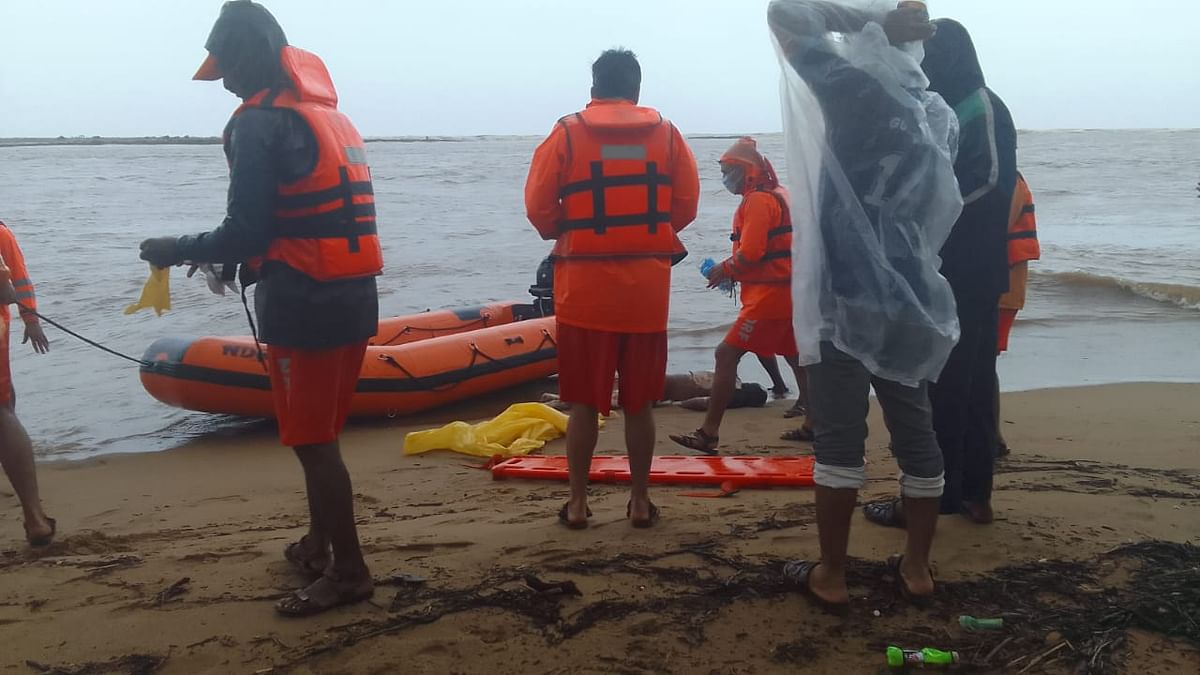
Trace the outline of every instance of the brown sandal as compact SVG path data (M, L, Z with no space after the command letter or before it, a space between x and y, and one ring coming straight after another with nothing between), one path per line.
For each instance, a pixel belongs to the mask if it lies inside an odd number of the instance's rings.
M701 428L689 434L678 434L668 436L672 441L686 448L697 451L705 455L714 456L718 454L717 448L719 443L719 437L715 435L709 435Z

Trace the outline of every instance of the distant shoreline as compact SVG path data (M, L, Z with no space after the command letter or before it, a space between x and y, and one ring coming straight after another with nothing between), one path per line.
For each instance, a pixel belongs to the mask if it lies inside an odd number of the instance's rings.
M18 138L0 138L0 148L74 146L97 146L116 145L139 146L214 145L221 145L223 140L219 137L168 136L154 137L97 137ZM451 137L425 136L411 137L382 137L364 139L368 143L390 143L457 142L490 138L499 138L497 136Z
M33 147L125 145L132 146L209 145L221 145L221 137L196 136L112 137L92 136L88 137L20 138L0 138L0 148ZM403 136L369 137L364 140L368 143L450 143L485 140L532 138L542 138L538 135L506 134L482 134L462 136ZM1170 129L1147 128L1143 129L1023 129L1018 131L1022 134L1052 132L1134 132L1138 133L1153 132L1196 131L1191 128ZM703 133L685 134L689 139L735 139L745 135L758 136L775 136L782 131L746 133Z

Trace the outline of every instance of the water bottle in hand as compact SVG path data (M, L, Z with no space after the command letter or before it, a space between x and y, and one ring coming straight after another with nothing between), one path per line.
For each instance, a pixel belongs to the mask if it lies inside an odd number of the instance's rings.
M710 257L703 260L700 266L700 273L707 279L712 270L717 265L714 259ZM724 292L731 292L733 281L726 279L719 284L717 288Z

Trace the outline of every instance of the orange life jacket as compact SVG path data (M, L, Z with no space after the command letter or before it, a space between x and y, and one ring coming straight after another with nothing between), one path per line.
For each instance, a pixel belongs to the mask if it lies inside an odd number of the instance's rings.
M1027 291L1028 269L1027 261L1040 259L1040 246L1037 238L1035 209L1031 192L1022 175L1018 172L1010 214L1008 237L1009 288L999 301L1000 308L1008 310L1020 310L1025 306Z
M732 275L735 280L742 283L791 283L791 270L792 224L786 190L780 187L769 189L762 189L757 191L769 193L778 201L781 211L780 224L768 231L766 254L757 262L744 261L739 255L744 216L743 212L747 202L745 197L735 214L733 224L733 231L730 238L733 243L733 264Z
M654 109L627 105L600 105L560 119L570 147L569 167L559 194L565 214L553 255L560 258L597 258L654 257L671 258L686 252L671 224L673 148L673 127Z
M317 142L317 161L311 172L297 181L277 186L273 219L273 237L264 259L280 262L319 281L377 276L382 270L382 254L377 232L373 188L363 140L349 119L337 109L337 94L325 65L316 55L294 47L284 47L281 57L283 67L294 86L280 90L265 90L246 100L235 112L224 137L228 151L233 120L247 108L283 108L296 112L310 128Z
M1040 248L1037 235L1035 208L1031 192L1022 175L1018 173L1016 186L1010 210L1008 237L1008 262L1010 267L1017 263L1040 259Z
M13 233L4 222L0 220L0 254L4 259L6 266L10 271L10 279L16 293L16 300L21 318L26 321L36 321L38 306L34 287L22 252ZM8 307L4 306L0 311L0 316L8 316Z

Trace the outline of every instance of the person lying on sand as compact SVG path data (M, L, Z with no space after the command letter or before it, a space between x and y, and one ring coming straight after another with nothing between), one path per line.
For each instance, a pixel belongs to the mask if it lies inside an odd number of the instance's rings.
M659 407L674 405L690 410L703 412L707 410L715 375L714 371L696 371L685 374L667 374L662 397L652 405ZM761 385L754 383L743 383L738 379L729 408L764 407L768 398L767 392ZM570 410L570 404L562 401L557 394L547 393L542 395L541 402L561 411ZM620 409L615 388L612 400L612 409Z

